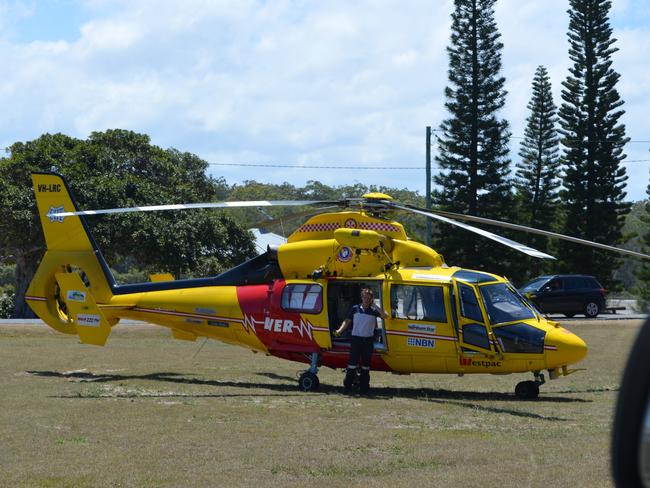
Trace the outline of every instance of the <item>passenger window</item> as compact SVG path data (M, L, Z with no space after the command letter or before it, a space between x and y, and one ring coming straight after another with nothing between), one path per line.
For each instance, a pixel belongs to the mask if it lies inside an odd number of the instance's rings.
M565 284L565 288L569 290L573 290L577 289L584 288L583 280L579 278L569 278L564 280Z
M589 289L598 288L592 280L588 278L581 278L580 280L581 284L580 287L585 289Z
M443 288L439 286L425 286L393 285L391 289L391 308L393 312L393 317L400 319L415 320L438 322L447 322L443 296L444 298Z
M282 309L286 311L308 313L316 314L322 312L322 287L317 284L289 284L284 289L282 293Z
M463 342L469 345L472 345L486 349L490 349L489 341L487 333L485 326L478 324L467 324L462 327L463 333Z
M478 301L475 291L469 286L463 284L459 284L461 315L466 318L480 322L484 322Z

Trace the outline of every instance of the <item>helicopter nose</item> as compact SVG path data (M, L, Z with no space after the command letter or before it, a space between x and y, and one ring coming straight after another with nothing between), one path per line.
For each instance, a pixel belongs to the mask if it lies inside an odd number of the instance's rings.
M578 362L586 357L588 350L586 343L579 337L571 332L561 327L557 327L547 333L545 348L548 354L548 367L552 368L569 365Z

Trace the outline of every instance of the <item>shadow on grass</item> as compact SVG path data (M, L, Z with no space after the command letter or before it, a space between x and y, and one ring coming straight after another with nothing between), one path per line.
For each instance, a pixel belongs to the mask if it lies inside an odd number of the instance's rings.
M69 372L47 371L25 371L34 376L76 379L82 382L96 383L117 382L132 380L146 380L180 384L221 387L228 387L252 389L264 389L300 395L295 384L288 385L284 384L258 383L231 381L204 380L196 378L190 378L191 374L185 374L169 372L162 372L139 375L130 375L101 373L97 374L89 372L75 371ZM159 394L148 394L134 395L129 396L166 397L205 397L238 396L257 396L254 394L240 394L236 395L230 394L203 394L197 393ZM93 396L82 396L82 398L97 398L108 397L98 394ZM60 398L79 398L79 395L70 395L68 396L56 396ZM121 396L127 397L128 393Z
M277 394L243 393L170 393L128 392L111 394L91 393L55 396L59 398L131 398L137 397L194 398L244 397L249 396L311 396L315 394L298 392L295 378L264 372L255 375L286 383L265 383L242 381L222 381L193 378L188 374L162 372L139 375L132 375L101 373L97 374L83 371L62 372L54 371L26 371L33 376L75 379L84 382L98 383L113 382L122 382L130 380L144 380L191 385L269 390L280 393ZM495 392L452 391L443 389L415 388L373 387L371 398L377 400L388 400L394 398L405 398L441 404L455 405L463 408L490 413L508 414L514 416L554 421L567 421L568 419L501 407L479 405L474 402L511 402L522 406L539 403L588 403L592 401L586 399L543 395L536 400L524 401L511 394ZM319 393L327 395L333 394L342 395L342 388L330 385L320 384Z
M600 393L615 392L619 392L620 388L618 387L604 387L600 388L577 389L567 390L556 391L556 393L564 394L589 393Z
M294 377L282 375L274 374L276 373L262 372L258 372L254 375L275 380L277 380L293 382L297 381L298 375Z

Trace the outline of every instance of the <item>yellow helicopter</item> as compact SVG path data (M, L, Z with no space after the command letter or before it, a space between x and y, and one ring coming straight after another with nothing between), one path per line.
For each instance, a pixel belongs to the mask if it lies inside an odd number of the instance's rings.
M84 344L104 345L112 328L122 319L134 319L170 328L175 339L193 341L202 336L278 357L309 364L297 382L303 392L319 389L318 367L346 368L351 337L333 334L364 287L373 290L376 305L391 313L385 320L379 319L371 364L372 370L399 373L501 374L533 372L533 380L518 383L514 391L519 398L537 398L546 370L551 380L573 372L568 367L586 357L587 347L582 339L541 315L506 279L496 275L446 265L441 255L423 244L409 240L401 224L386 217L388 212L397 210L416 213L461 227L540 259L553 257L455 219L475 220L558 237L545 231L468 216L429 211L394 202L388 195L374 193L338 202L293 201L267 202L230 202L79 211L62 175L37 172L31 176L47 249L26 294L26 302L43 321L60 332L77 335ZM322 213L311 217L282 244L219 275L207 278L176 280L170 275L153 275L148 283L117 285L85 222L87 215L206 207L221 208L308 204L344 206L342 211ZM564 236L559 237L646 258L642 254Z

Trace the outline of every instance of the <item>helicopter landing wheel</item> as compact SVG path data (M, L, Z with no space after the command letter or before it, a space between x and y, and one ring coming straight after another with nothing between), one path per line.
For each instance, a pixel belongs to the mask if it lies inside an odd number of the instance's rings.
M515 389L515 393L518 398L523 399L534 399L538 398L539 394L539 384L535 381L522 381L517 384Z
M312 372L306 371L299 376L298 383L299 389L306 392L313 391L317 391L319 387L320 382L318 376Z

